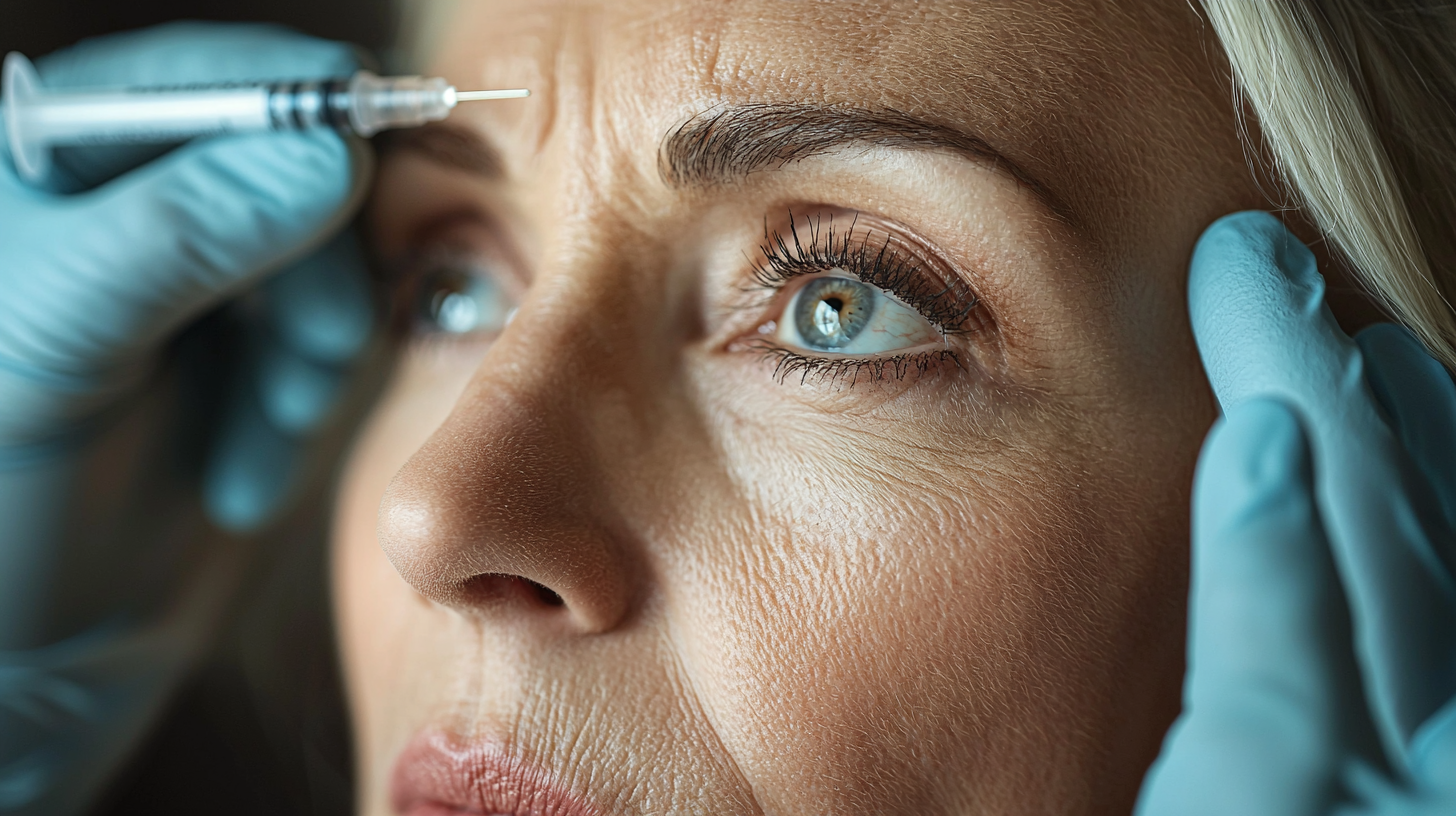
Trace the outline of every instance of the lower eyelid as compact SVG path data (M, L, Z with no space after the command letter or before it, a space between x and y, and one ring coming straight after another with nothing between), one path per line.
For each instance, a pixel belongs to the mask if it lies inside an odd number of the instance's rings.
M739 350L758 354L766 361L775 362L772 378L780 384L797 381L801 385L835 385L852 387L863 384L883 383L890 380L900 381L932 374L948 365L963 371L965 367L958 352L948 347L914 350L899 354L876 356L816 356L802 354L766 341L750 342L742 345Z

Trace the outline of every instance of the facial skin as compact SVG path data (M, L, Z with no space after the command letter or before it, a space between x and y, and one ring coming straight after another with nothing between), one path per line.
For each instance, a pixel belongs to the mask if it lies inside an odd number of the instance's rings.
M469 105L384 152L369 216L377 253L399 276L399 367L347 465L338 508L334 570L365 813L389 814L392 766L420 732L487 743L546 770L603 814L1124 814L1177 709L1183 650L1188 493L1197 448L1215 412L1185 320L1185 265L1197 234L1218 215L1265 204L1247 170L1217 45L1187 3L462 2L431 70L462 88L531 87L531 99ZM979 300L943 336L878 299L880 347L920 344L857 361L812 349L788 358L794 295L829 267L785 281L777 294L754 283L774 234L829 253L828 223L849 248L889 245L911 269L911 307L955 281ZM502 332L430 333L445 251L473 264L516 312Z

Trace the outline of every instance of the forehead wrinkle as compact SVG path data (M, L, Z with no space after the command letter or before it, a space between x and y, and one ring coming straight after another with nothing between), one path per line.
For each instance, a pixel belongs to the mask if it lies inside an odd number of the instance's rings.
M554 121L561 124L553 145L543 143L537 155L548 151L568 158L581 172L566 173L563 178L567 188L559 198L558 215L567 221L606 211L629 211L632 185L621 183L623 165L631 160L619 147L635 143L630 132L622 132L624 124L630 131L634 117L623 118L614 114L620 106L633 104L631 99L620 99L611 84L615 76L600 65L613 45L604 35L611 27L609 11L595 5L572 9L578 13L567 15L553 60L556 84Z
M525 166L541 155L558 127L559 99L569 14L562 14L561 4L544 0L458 0L446 31L427 71L445 77L461 88L524 87L530 89L532 97L507 107L496 103L460 106L449 118L475 127L500 148L508 164Z

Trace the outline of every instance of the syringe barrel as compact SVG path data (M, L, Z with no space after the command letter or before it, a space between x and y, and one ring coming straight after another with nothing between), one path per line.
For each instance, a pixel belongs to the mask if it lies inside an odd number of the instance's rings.
M181 140L204 134L267 129L269 125L269 91L265 86L202 92L176 91L165 93L129 92L107 93L49 93L43 104L35 105L24 112L25 126L30 137L51 144L91 144Z
M383 77L361 70L351 77L310 81L116 90L42 89L33 67L21 54L6 55L3 77L4 123L13 158L24 179L37 180L47 171L51 146L182 141L201 136L268 130L295 130L326 126L368 137L384 129L414 126L445 118L456 103L456 90L442 79L413 76Z
M325 125L347 130L350 126L348 80L336 80L265 84L205 89L150 89L107 92L49 92L23 114L32 135L51 144L87 144L176 141L202 136L263 130L293 130Z

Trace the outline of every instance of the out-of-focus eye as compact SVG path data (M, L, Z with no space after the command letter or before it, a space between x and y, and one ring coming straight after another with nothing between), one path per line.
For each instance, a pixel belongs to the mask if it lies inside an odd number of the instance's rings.
M776 340L793 350L850 355L868 355L892 353L941 342L943 337L940 331L920 313L878 287L861 282L842 270L837 269L808 281L793 294L774 330Z
M418 333L449 335L482 335L499 333L508 321L515 306L489 269L480 264L454 260L434 263L422 272L416 286L412 320Z

